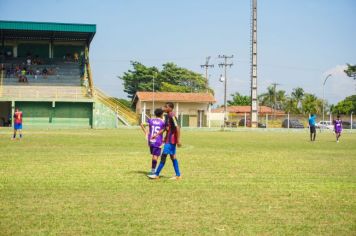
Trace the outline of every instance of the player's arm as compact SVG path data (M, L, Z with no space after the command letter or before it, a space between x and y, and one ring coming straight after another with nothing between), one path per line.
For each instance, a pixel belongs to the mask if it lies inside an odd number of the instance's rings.
M177 146L180 147L182 145L180 141L180 127L179 127L177 118L176 118L174 115L173 120L174 125L176 128L177 134L176 132Z
M164 128L163 127L160 131L152 136L151 139L155 139L155 138L163 133L166 129Z
M145 123L141 123L141 125L140 125L142 130L144 133L147 138L147 132L146 128L147 124Z

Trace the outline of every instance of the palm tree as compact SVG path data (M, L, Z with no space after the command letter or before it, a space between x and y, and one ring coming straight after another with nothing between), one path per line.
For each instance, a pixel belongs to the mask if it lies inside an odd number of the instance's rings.
M320 101L318 101L319 99L313 94L305 94L304 98L302 101L303 110L304 114L312 114L319 113L320 111Z
M303 88L299 87L295 88L294 87L292 94L291 92L291 97L295 102L295 108L292 110L294 110L298 113L302 112L301 111L302 105L302 101L304 97L305 94Z
M259 96L258 98L261 105L272 107L273 105L274 97L275 93L274 88L273 86L269 86L267 89L267 92L260 95Z

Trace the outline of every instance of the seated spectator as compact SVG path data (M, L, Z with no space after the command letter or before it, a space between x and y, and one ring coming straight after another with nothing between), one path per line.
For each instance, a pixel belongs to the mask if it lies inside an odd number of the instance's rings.
M48 71L48 75L55 75L55 71L54 68L49 68Z
M24 82L28 83L28 80L26 76L26 68L23 68L21 71L20 77L19 78L19 82Z
M27 73L26 68L24 68L21 70L21 74L22 76L26 76Z
M12 56L12 50L11 52L10 50L6 52L6 58L11 58Z
M46 67L42 70L42 72L43 78L46 79L47 79L48 73L48 71Z
M74 55L74 61L77 62L79 61L79 56L77 52L75 52Z
M37 79L40 74L40 72L39 68L36 68L35 75L35 79Z
M31 64L31 59L32 58L28 57L26 63L27 61L27 66L30 66Z

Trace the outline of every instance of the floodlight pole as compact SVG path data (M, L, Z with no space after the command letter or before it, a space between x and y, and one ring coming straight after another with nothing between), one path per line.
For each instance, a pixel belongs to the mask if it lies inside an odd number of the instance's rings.
M251 111L250 115L251 123L251 127L256 128L258 127L258 107L257 86L257 0L251 0L252 5L251 14L251 21L252 19L251 26Z
M325 79L323 83L323 97L322 112L322 120L324 123L324 114L325 98L325 84L328 79L329 78L333 75L332 74L328 74Z

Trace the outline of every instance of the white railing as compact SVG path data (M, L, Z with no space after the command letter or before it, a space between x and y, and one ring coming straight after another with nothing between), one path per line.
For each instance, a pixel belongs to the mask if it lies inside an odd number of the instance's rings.
M76 100L88 98L86 94L85 89L81 87L71 88L62 87L58 88L58 87L55 88L47 86L45 87L34 87L2 86L2 92L0 95L0 97L18 98L25 99L72 99Z

